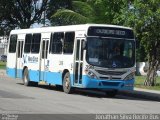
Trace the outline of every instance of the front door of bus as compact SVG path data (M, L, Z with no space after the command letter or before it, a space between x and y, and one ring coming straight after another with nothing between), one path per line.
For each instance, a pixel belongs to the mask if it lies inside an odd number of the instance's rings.
M40 68L41 66L40 80L45 81L46 81L47 77L46 74L48 70L49 64L47 59L48 57L48 49L49 39L43 39L42 41L42 45L41 49L42 47L41 52L41 63Z
M75 55L74 70L74 85L81 85L82 83L82 75L83 61L83 53L82 44L84 40L84 39L77 38L76 43L76 50Z
M17 60L16 69L16 77L18 78L22 78L22 74L23 64L22 57L23 51L23 47L24 41L19 39L18 40L17 51L17 56L16 54L17 58L16 62Z

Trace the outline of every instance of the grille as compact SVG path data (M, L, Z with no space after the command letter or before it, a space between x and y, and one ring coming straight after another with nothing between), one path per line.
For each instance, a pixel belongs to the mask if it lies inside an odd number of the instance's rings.
M111 79L108 77L98 77L101 79L106 80L121 80L121 78L118 78L112 77L112 79Z
M103 82L101 83L105 86L119 86L120 83L118 82Z
M104 79L109 80L111 79L108 77L100 77L100 79ZM121 78L118 78L112 77L111 81L112 80L121 80Z
M126 73L125 71L120 72L114 71L106 71L96 70L99 74L106 75L122 75Z

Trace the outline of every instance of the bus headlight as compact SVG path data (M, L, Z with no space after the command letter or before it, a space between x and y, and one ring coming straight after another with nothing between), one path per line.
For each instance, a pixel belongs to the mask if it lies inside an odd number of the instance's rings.
M134 79L134 73L132 73L128 75L123 79L126 80L130 80Z
M88 73L87 73L90 78L94 78L97 79L97 77L92 71L88 71Z

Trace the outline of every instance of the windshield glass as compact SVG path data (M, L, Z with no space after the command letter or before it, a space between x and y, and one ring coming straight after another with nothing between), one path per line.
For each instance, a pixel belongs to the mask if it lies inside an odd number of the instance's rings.
M104 67L109 68L126 68L133 67L135 63L135 47L134 42L133 40L117 39L108 38L92 37L88 37L87 42L87 50L86 59L88 63L94 66Z

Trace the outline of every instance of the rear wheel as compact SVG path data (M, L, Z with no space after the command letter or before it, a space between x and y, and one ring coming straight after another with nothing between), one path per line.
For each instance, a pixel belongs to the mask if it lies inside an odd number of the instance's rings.
M115 97L117 95L118 91L119 90L112 90L110 91L106 91L106 96L111 97Z
M32 86L30 85L34 86L38 86L38 82L34 82L30 81L29 77L29 73L27 67L24 71L23 76L23 84L26 86Z
M71 84L70 75L68 71L64 76L63 81L63 91L68 94L72 93L73 91L73 87L72 89Z
M23 83L25 86L29 86L31 84L29 78L29 73L27 67L24 71L23 76Z

